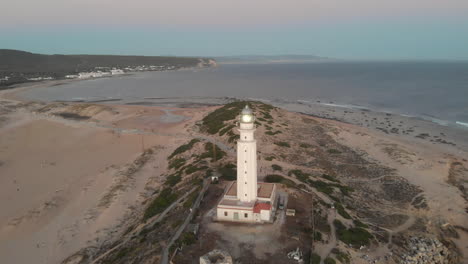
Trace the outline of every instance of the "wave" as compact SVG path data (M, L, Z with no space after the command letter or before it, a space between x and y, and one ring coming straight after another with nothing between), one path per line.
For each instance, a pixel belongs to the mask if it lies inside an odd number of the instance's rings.
M459 125L466 127L468 127L468 123L459 121L456 121L456 124Z

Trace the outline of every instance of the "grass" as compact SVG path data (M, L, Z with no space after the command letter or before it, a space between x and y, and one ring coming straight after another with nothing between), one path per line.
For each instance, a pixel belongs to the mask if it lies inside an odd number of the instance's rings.
M236 101L238 102L234 102L224 105L223 107L219 108L214 111L210 113L202 119L203 124L202 126L202 130L210 134L215 134L219 132L225 125L224 124L225 121L229 121L235 119L248 102L240 101Z
M200 155L200 159L211 158L211 161L215 161L219 160L225 156L226 154L225 152L221 150L218 146L210 142L207 142L205 145L205 152Z
M176 169L176 170L183 166L185 164L186 160L183 158L177 158L175 159L170 161L168 167L170 169Z
M176 149L174 151L168 158L168 159L172 159L173 157L177 155L185 152L191 149L197 143L201 141L197 139L192 139L191 141L186 144L180 146Z
M291 147L289 143L281 141L274 142L275 145L282 147L286 147L290 148Z
M272 164L271 166L274 171L282 171L282 167L276 164Z
M237 176L237 172L236 167L234 164L227 164L225 165L219 169L220 175L221 173L221 178L225 180L232 181L236 180Z
M165 185L168 185L172 187L174 186L181 181L181 175L178 173L170 175L169 175L166 180Z
M346 219L351 219L351 217L346 211L341 203L335 202L334 205L337 211L340 215Z
M369 245L370 241L370 240L373 236L366 230L362 228L358 227L355 227L348 229L342 224L339 220L335 219L334 222L339 240L340 240L346 244L349 244L356 248L357 248L364 245Z
M56 113L55 115L66 119L79 120L86 120L91 118L88 116L84 116L74 113L64 112L60 112L62 113Z
M159 194L149 205L146 209L144 215L144 220L148 219L162 212L163 211L173 203L177 198L177 194L172 192L173 191L169 188L164 188Z
M341 154L342 152L336 149L328 149L328 153L333 154Z
M317 189L317 191L324 193L328 195L331 195L333 192L333 186L325 182L319 180L315 181L313 180L309 180L309 185Z
M368 225L363 223L359 220L353 220L353 222L356 227L367 228L368 228Z
M350 263L350 259L349 255L345 253L340 251L338 248L334 248L332 251L335 255L337 260L341 261L339 262L344 264L348 264Z
M183 203L183 207L187 209L191 207L195 200L198 195L198 190L200 189L197 189L188 196L186 201Z
M320 264L321 260L321 258L318 254L314 253L312 253L311 256L310 260L310 264Z
M326 174L322 174L322 175L321 177L330 181L338 183L341 182L333 176Z
M224 128L219 131L219 136L222 136L232 130L233 127L234 129L235 125L228 125L228 126Z
M295 169L294 170L290 170L288 174L289 176L293 175L299 180L306 183L310 176L310 174L302 172L301 170Z
M265 182L272 183L279 183L283 184L288 187L292 188L296 186L296 184L292 181L283 177L283 176L275 174L270 174L265 176Z
M282 133L281 131L276 131L274 132L270 131L266 131L265 134L273 136L274 135Z

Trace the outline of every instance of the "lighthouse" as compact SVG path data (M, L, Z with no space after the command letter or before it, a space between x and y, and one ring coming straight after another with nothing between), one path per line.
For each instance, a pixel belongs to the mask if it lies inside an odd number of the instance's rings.
M239 116L238 128L239 136L237 143L237 181L229 182L223 196L217 206L216 220L221 221L250 222L264 223L272 221L275 210L276 184L270 183L258 182L257 175L257 143L254 135L256 130L255 123L255 117L251 108L247 104Z
M247 104L240 114L239 128L240 138L237 142L237 198L243 202L249 202L257 200L257 156L256 141L254 137L255 128L254 123L255 119L251 110Z

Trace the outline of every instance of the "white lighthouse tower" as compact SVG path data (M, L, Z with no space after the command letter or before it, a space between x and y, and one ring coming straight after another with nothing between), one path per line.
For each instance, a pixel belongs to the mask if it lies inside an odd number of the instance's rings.
M240 134L240 138L237 143L237 198L243 202L249 202L257 200L257 156L256 141L254 137L255 128L254 123L255 119L251 109L246 105L241 113L239 129Z
M257 182L257 148L256 141L254 137L255 127L255 118L251 109L247 105L242 111L239 120L239 139L237 143L237 180L228 184L225 192L217 207L216 219L220 221L253 222L271 222L275 209L276 185L272 183Z

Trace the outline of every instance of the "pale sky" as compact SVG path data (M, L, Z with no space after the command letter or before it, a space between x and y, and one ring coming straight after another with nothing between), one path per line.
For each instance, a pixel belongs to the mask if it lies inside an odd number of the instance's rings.
M0 6L0 48L13 48L46 53L117 53L121 54L210 56L252 54L312 54L333 57L372 59L384 58L397 59L413 58L428 59L468 59L468 0L270 0L79 0L3 0Z

